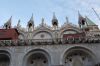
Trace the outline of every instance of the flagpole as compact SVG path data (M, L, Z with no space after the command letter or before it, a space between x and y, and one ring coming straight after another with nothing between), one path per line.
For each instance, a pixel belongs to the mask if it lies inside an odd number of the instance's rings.
M93 7L92 9L100 21L100 18L96 11L95 11Z

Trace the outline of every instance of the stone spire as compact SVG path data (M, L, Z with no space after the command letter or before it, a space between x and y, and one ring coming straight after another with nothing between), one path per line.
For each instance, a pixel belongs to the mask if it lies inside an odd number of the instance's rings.
M8 21L4 24L4 28L9 29L11 28L12 19L12 15L9 20L8 18Z
M54 30L56 30L58 27L58 19L56 18L55 11L53 14L52 25Z
M17 25L18 28L22 26L20 24L20 20L19 18Z
M66 15L66 21L68 25L69 22L68 17Z
M81 30L82 28L83 30L84 26L86 26L86 20L79 12L78 10L78 14L79 18L78 16L78 23Z
M27 27L28 25L28 31L33 31L34 27L34 25L33 14L32 15L29 21L28 22Z
M33 13L30 19L32 21L34 21L33 18Z
M42 18L42 26L44 23L44 18Z
M12 20L12 15L8 21L6 21L10 24L8 25L11 26Z
M32 15L29 21L28 20L28 24L29 28L31 26L35 27L34 26L33 14ZM30 26L30 24L31 24L31 25Z
M57 19L54 11L53 14L53 19Z

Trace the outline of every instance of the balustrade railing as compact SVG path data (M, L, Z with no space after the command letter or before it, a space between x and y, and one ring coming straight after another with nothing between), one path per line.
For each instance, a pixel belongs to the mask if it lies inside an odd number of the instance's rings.
M24 39L20 40L22 39L14 40L0 40L0 46L19 46L32 45L46 45L59 44L83 44L81 43L86 44L93 44L98 43L99 45L100 41L100 38L96 38L92 37L93 38L88 37L82 38L83 37L79 38L63 38L49 39L32 39L22 40Z

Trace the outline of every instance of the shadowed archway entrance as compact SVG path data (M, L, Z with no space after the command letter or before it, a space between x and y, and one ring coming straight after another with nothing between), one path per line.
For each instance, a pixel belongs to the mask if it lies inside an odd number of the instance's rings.
M93 54L86 49L85 49L81 47L75 47L70 49L65 53L64 60L64 66L94 66L95 65L95 61L93 55L95 54Z
M9 56L10 56L8 52L4 51L0 51L0 66L10 66L10 60Z
M28 61L27 65L28 64L27 66L48 66L48 59L45 57L46 56L41 53L36 53L32 55L31 55L28 60Z
M50 66L50 57L45 51L41 50L36 50L29 52L27 56L26 57L24 65L25 64L24 66Z

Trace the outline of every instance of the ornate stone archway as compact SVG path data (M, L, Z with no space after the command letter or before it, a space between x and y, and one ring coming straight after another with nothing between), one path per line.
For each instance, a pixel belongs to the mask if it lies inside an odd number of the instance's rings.
M73 34L82 32L78 29L76 28L65 28L61 30L60 30L59 34L59 38L62 38L62 35L65 33L69 34L72 33Z
M10 66L10 55L7 51L1 50L0 51L0 66Z
M24 63L24 66L50 66L50 62L51 63L49 54L45 51L40 49L35 49L37 50L34 50L30 52L26 55L24 60L22 61L26 61Z
M95 61L96 58L95 57L93 53L87 49L82 47L74 47L70 49L66 52L65 53L63 58L63 62L64 66L94 66L96 62Z

